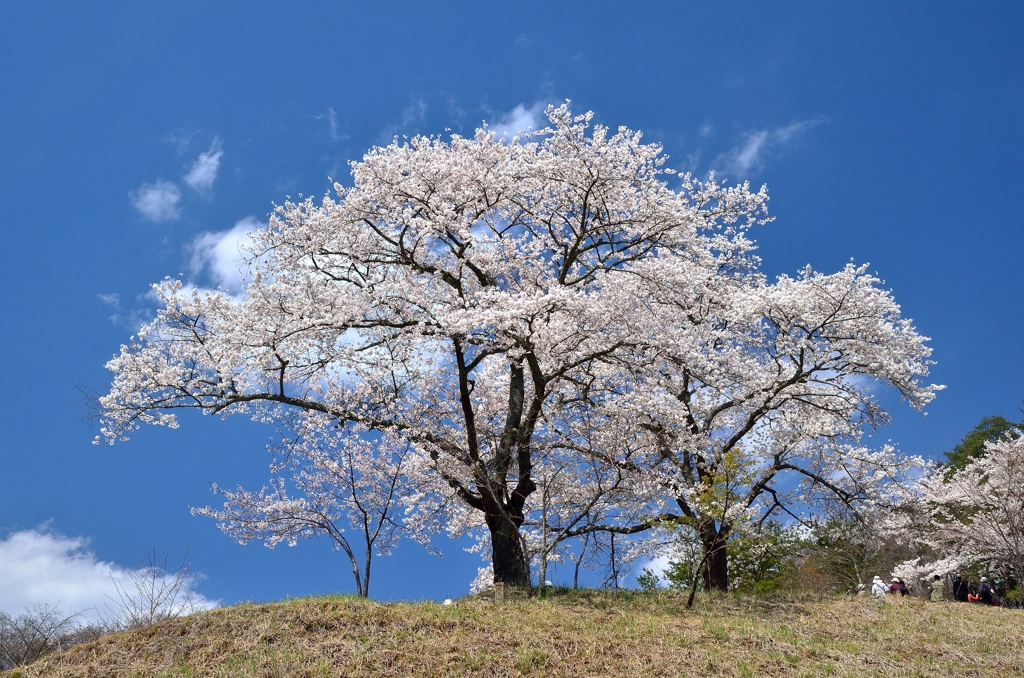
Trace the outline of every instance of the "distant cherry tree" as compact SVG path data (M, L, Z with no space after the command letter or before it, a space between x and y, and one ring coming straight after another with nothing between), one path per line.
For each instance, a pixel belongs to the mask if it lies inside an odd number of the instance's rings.
M373 149L352 166L353 186L335 185L337 197L284 203L273 213L268 229L255 233L243 295L189 288L174 279L155 286L163 305L155 320L108 364L115 381L102 401L106 439L122 439L142 423L176 426L179 408L280 420L297 409L404 441L421 454L416 474L434 483L414 498L465 529L486 528L495 581L526 587L531 571L523 527L560 540L595 534L633 534L683 521L697 529L710 555L705 586L725 589L725 542L740 513L793 511L795 498L783 475L802 477L804 499L835 495L848 502L877 500L887 480L899 477L902 462L889 450L870 452L859 446L861 432L887 419L869 393L868 381L889 383L920 409L937 387L922 384L931 351L867 269L851 266L832 276L811 272L769 284L758 271L748 228L766 220L767 191L673 175L658 144L643 144L639 132L592 125L592 114L573 115L567 105L548 108L549 127L505 141L483 128L472 139L419 137ZM605 513L606 522L585 519L588 497L538 499L539 469L594 467L546 460L588 458L602 477L622 478L614 493L637 505ZM577 490L588 484L558 481L555 486Z
M1008 429L1001 438L985 443L983 455L967 457L962 467L950 473L948 467L936 466L917 483L918 494L891 518L892 530L929 549L934 557L913 559L897 567L899 574L910 577L943 575L977 567L1012 578L1020 585L1024 580L1024 437L1019 429Z

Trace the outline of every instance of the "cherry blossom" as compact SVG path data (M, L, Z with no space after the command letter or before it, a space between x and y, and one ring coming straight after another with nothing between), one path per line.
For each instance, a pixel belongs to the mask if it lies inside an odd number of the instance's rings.
M1012 578L1018 582L1024 581L1024 438L1019 431L1014 431L999 441L986 443L984 457L969 459L963 469L950 473L948 467L936 467L918 481L917 488L919 494L909 500L903 510L893 515L893 528L909 540L929 547L936 557L929 559L916 559L902 564L897 570L914 575L944 575L968 567L977 566Z
M405 501L416 489L409 479L408 471L418 453L408 442L385 434L371 440L355 426L339 430L328 417L316 412L303 412L291 422L293 430L274 451L271 486L256 492L239 487L232 491L213 484L212 490L226 499L222 509L193 506L192 513L217 519L223 531L241 544L258 539L271 549L283 541L292 547L302 538L325 536L346 554L351 564L358 597L368 597L373 555L387 555L403 536L424 539L425 533L414 530L403 519ZM288 480L299 495L289 495ZM349 533L359 536L355 544Z
M124 439L141 424L177 426L176 411L185 407L276 422L301 410L406 443L419 454L410 475L433 483L413 493L419 503L409 524L443 521L454 531L486 530L494 581L519 586L530 584L530 534L538 535L548 555L563 541L586 534L634 534L684 519L695 525L714 557L709 572L724 572L724 541L736 519L788 509L796 496L871 500L903 467L892 451L868 451L859 444L862 432L888 420L866 384L877 381L896 387L913 407L922 408L939 387L924 384L930 350L878 279L854 264L831 276L810 270L769 283L760 272L748 229L767 220L767 191L674 175L658 145L642 143L640 132L592 125L592 114L574 115L566 105L548 108L549 127L507 140L481 128L473 138L419 137L372 149L352 165L352 187L335 184L336 196L277 206L267 229L253 233L245 287L240 295L189 288L176 279L155 286L163 305L156 319L107 364L115 375L110 392L101 399L106 440ZM779 481L784 474L800 478L800 490ZM715 574L705 583L724 588Z

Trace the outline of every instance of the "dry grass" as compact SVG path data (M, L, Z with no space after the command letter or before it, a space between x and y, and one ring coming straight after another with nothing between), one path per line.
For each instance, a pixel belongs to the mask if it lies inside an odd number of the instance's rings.
M683 598L663 593L561 592L548 599L512 602L497 606L483 599L464 599L449 607L428 603L380 604L336 596L220 609L93 641L1 677L36 676L503 676L867 676L1024 676L1023 611L906 599L885 602L844 598L760 601L700 597L693 610L686 611Z

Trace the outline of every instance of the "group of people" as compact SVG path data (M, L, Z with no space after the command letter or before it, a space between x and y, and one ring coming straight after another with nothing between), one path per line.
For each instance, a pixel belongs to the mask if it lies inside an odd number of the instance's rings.
M881 598L888 594L904 596L909 595L909 590L906 585L901 579L894 577L888 586L877 574L872 581L871 594L876 597ZM866 587L862 584L858 586L858 595L866 595Z
M1003 602L996 596L992 585L987 577L981 576L978 587L971 587L968 582L963 579L958 573L954 578L953 583L953 592L954 600L961 602L968 602L999 606Z
M971 587L969 583L958 574L953 579L953 597L954 601L1000 606L1003 602L995 595L993 587L988 577L981 576L977 587ZM907 586L901 579L894 576L888 586L877 574L873 579L870 591L871 595L880 599L888 595L908 596L910 592ZM930 600L934 602L941 602L946 600L945 584L939 575L934 575L932 580L927 586ZM864 584L859 584L858 589L858 596L868 595Z

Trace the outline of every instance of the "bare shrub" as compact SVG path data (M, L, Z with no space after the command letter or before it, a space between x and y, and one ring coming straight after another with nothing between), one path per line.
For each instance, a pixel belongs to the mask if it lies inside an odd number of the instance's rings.
M147 627L158 622L187 615L207 607L207 602L193 590L198 575L191 573L186 553L180 565L173 569L168 566L170 551L160 560L153 549L146 557L139 569L126 571L118 577L110 575L118 597L110 597L112 604L108 604L106 613L100 613L100 622L82 623L86 611L62 611L58 605L40 604L26 607L24 613L14 616L0 611L0 671L31 663L50 653L66 650L76 645L96 639L108 633Z
M83 626L78 623L84 612L63 612L55 605L40 604L24 608L25 612L13 617L0 611L0 669L7 669L28 664L50 653L68 648L102 634L102 630L94 626Z
M155 549L149 553L139 569L127 571L123 580L111 576L118 598L110 597L113 605L107 605L106 625L115 630L127 630L147 627L158 622L191 614L205 607L197 597L194 588L198 575L191 573L187 550L180 565L173 569L168 566L170 551L160 560Z

